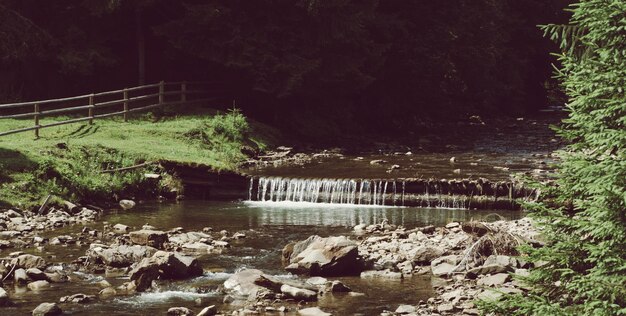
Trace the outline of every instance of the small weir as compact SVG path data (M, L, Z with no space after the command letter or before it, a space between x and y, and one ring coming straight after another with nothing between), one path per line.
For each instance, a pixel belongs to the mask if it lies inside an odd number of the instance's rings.
M407 206L468 209L519 209L519 199L525 200L534 199L536 195L535 191L515 182L491 182L485 179L471 180L429 180L408 178L401 179L311 179L277 177L252 177L250 181L248 192L248 200L266 202L299 202L378 206Z

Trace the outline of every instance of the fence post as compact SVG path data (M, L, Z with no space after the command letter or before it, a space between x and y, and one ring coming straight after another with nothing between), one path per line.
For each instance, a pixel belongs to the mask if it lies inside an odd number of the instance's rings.
M186 82L182 82L181 85L181 102L186 102L187 98L186 92L187 90L187 84Z
M34 115L35 131L35 137L38 138L39 138L39 114L40 112L39 105L40 104L36 103L34 105L34 110L35 114Z
M93 125L94 111L94 94L91 94L89 97L89 112L88 114L90 119L89 120L89 124L92 125Z
M159 84L159 105L163 105L164 103L164 87L165 89L164 85L164 81L161 81Z
M128 112L129 108L128 95L128 90L126 87L123 92L124 104L123 102L124 111L123 116L124 122L127 122L128 120Z

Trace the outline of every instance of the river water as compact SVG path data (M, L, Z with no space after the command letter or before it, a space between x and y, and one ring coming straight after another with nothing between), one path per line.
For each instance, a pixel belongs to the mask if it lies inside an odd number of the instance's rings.
M281 259L281 249L289 242L304 239L314 234L322 236L339 235L351 235L353 226L360 224L374 224L386 220L391 224L402 225L408 228L432 224L441 225L454 221L463 221L471 219L487 221L518 218L523 214L516 211L482 211L458 209L441 209L313 204L299 203L184 201L178 203L158 203L154 202L139 204L134 210L109 213L91 226L101 230L104 221L113 224L120 223L139 229L146 223L163 230L181 226L187 231L198 231L205 227L212 227L215 231L244 232L248 238L231 241L232 247L221 254L210 254L199 257L206 274L195 279L164 283L154 292L110 298L99 298L93 303L83 304L62 304L63 311L72 315L137 315L164 314L170 306L186 306L197 312L201 309L194 301L198 298L202 300L202 306L217 304L219 310L230 311L241 307L222 303L223 296L218 289L223 282L236 271L243 268L257 268L269 274L287 278L295 278L283 270ZM336 315L377 315L384 310L395 310L399 304L415 304L432 296L432 281L428 275L398 281L364 280L357 277L337 278L364 296L353 296L345 294L324 295L316 305ZM57 302L61 296L82 293L96 295L100 289L96 283L105 279L115 286L128 280L123 278L106 278L102 275L74 274L70 283L54 284L49 288L36 293L22 288L8 289L13 300L18 306L0 310L2 315L26 315L41 302ZM69 262L85 254L86 246L47 246L43 252L27 250L43 257L50 262ZM45 234L49 236L78 233L82 227L73 226Z

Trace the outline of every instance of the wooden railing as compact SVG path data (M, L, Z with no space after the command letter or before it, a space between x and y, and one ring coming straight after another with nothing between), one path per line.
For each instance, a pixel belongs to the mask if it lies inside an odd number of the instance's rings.
M87 121L92 125L95 119L117 116L123 116L124 122L128 120L129 114L170 105L176 105L193 102L201 102L210 100L214 98L206 98L207 89L202 89L206 82L177 82L171 83L161 82L155 84L145 85L136 87L72 97L29 102L6 104L0 104L0 113L9 111L13 114L0 115L0 119L11 119L32 117L34 121L34 126L5 131L0 131L0 136L30 131L34 131L38 139L40 129L74 123ZM71 118L66 120L53 122L41 125L40 121L41 117L72 113L74 114L82 112L87 116ZM101 109L109 109L103 113L95 113ZM117 110L110 110L117 106ZM29 111L23 114L19 112Z

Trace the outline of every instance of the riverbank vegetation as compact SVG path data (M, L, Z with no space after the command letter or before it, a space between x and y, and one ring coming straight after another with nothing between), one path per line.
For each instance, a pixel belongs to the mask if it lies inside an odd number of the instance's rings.
M626 5L624 1L611 1L582 1L572 6L573 15L569 25L551 25L544 27L545 33L559 42L562 53L558 56L562 66L558 74L569 97L568 107L569 115L558 132L571 143L560 154L563 160L558 169L559 177L553 193L558 202L557 206L541 204L531 206L531 215L538 220L548 241L547 246L539 249L523 249L535 263L542 262L523 280L531 286L528 295L519 294L506 297L503 301L487 304L486 309L501 315L626 315L626 309L626 147L626 99L623 88L626 84L624 45L626 38L624 34Z
M41 138L35 140L31 135L21 134L6 136L0 140L0 203L25 207L33 206L49 194L78 201L109 201L117 198L148 195L153 197L168 189L161 186L143 175L150 172L160 173L158 161L168 161L186 164L206 165L216 170L234 170L238 164L247 158L246 153L253 153L264 149L276 137L270 128L258 123L251 123L238 109L225 113L201 114L182 116L164 116L155 121L151 113L124 123L119 119L97 120L94 125L67 125L41 131ZM7 130L23 125L25 121L15 120L0 120L0 128ZM102 172L138 165L139 163L146 167L116 172ZM53 121L61 118L48 119Z

